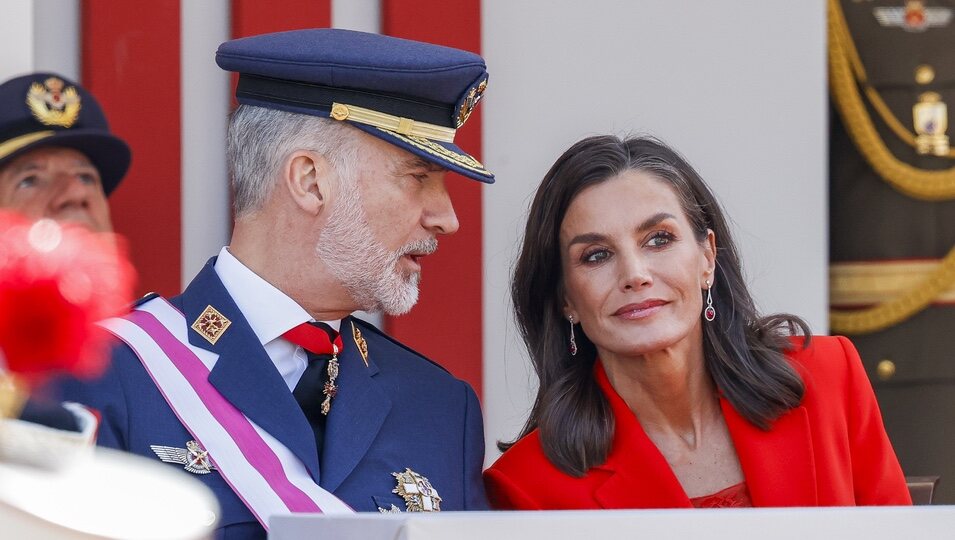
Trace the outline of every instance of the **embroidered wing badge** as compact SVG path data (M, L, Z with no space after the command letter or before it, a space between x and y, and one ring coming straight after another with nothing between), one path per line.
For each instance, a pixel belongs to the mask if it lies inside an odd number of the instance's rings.
M181 448L156 445L150 445L150 449L157 455L161 461L168 463L183 465L185 470L194 474L207 474L216 469L209 458L208 451L204 450L196 441L191 440L186 443L186 448Z

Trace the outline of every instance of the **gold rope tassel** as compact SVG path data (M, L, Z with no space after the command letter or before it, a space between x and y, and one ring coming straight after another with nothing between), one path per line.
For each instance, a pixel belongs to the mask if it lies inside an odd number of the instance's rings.
M955 199L955 168L933 171L919 169L897 159L888 149L878 134L859 92L856 80L864 86L873 105L893 131L904 140L914 145L916 140L891 113L874 88L868 85L862 64L851 38L847 24L837 0L828 0L829 69L831 90L836 106L848 132L859 151L875 171L894 188L904 194L917 199L935 201ZM955 157L955 150L949 152L949 157Z
M833 333L852 335L866 334L880 331L900 323L920 312L943 293L955 285L955 248L952 248L933 272L921 281L912 285L912 291L870 308L858 310L830 310L830 328Z

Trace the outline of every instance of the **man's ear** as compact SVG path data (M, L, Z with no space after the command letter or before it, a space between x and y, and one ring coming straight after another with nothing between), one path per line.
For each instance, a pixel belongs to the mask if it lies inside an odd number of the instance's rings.
M303 210L312 215L318 215L324 207L329 195L331 168L329 163L322 155L306 150L300 150L291 154L285 161L283 182L292 200Z

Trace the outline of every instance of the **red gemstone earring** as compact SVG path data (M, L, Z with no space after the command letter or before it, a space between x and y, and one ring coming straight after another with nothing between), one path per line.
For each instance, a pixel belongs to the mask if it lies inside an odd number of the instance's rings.
M708 322L712 322L716 317L716 311L713 306L712 291L711 293L712 288L708 279L707 281L706 279L705 284L707 288L706 301L706 305L703 312L705 318Z

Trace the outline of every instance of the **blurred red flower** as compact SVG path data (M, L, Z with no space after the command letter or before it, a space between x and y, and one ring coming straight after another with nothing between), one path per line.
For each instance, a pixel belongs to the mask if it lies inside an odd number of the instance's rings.
M95 233L79 226L65 225L46 219L33 222L10 212L0 212L0 366L33 384L41 382L46 376L64 372L83 377L98 374L106 364L108 334L94 325L98 320L125 313L131 302L136 274L126 255L122 239L113 234Z

